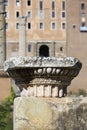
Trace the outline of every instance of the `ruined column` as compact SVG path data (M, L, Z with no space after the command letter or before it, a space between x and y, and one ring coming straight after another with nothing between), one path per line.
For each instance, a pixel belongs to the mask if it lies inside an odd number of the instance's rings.
M3 64L6 58L6 39L5 26L5 14L4 16L5 12L4 0L0 0L0 69L3 69Z
M62 96L66 96L67 92L67 88L70 84L73 79L78 75L80 70L82 66L81 62L78 59L69 57L64 58L60 57L61 58L49 57L32 57L34 58L28 57L15 57L6 62L5 60L4 69L5 71L9 73L10 77L14 80L20 91L20 97L15 98L14 103L14 115L13 130L65 130L63 129L69 130L73 130L75 129L82 130L82 128L85 130L87 129L87 126L85 122L87 122L86 118L87 117L83 118L84 112L86 112L87 107L87 103L84 102L85 101L87 102L87 98L86 100L82 98L82 102L80 98L80 100L72 100L68 98L63 99ZM77 118L78 114L76 116L76 111L77 113L80 112L79 116L78 121ZM83 123L82 126L77 127L81 123ZM77 121L77 125L76 128L75 126L75 122ZM83 115L81 115L81 111L80 113L81 110L83 114ZM60 98L62 99L58 99L58 97L62 97ZM83 110L82 106L84 107L84 111ZM80 122L79 124L79 119L81 119ZM68 122L69 125L67 125L67 120ZM70 113L73 112L73 114Z
M67 95L67 88L70 84L73 79L78 75L80 70L82 66L82 65L78 59L70 57L62 58L50 58L42 57L44 58L38 57L32 57L34 58L26 57L15 57L9 60L10 61L5 62L5 71L6 71L11 74L10 75L13 80L15 80L16 85L18 85L19 90L22 91L23 89L24 88L29 90L26 90L28 94L28 96L43 97L53 97L51 98L58 97L63 97Z
M26 16L25 18L24 16L20 18L19 29L19 56L26 56Z

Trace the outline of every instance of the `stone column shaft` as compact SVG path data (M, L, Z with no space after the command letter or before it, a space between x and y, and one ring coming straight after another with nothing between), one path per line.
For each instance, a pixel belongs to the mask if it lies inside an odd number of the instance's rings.
M22 17L20 18L19 31L19 56L26 56L26 17Z

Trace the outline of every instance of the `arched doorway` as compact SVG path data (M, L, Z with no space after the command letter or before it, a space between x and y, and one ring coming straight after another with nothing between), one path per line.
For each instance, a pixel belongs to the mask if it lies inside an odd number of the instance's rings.
M49 57L49 47L46 45L42 45L39 49L39 56L42 57Z

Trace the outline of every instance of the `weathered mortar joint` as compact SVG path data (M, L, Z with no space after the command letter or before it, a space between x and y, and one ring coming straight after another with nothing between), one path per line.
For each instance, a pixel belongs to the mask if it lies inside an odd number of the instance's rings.
M78 75L80 70L82 66L81 62L78 59L70 57L64 58L59 58L51 57L53 58L47 57L49 58L42 57L44 58L38 57L33 57L35 58L27 57L13 57L15 58L11 58L10 60L5 62L4 67L6 72L7 71L9 73L10 77L14 79L16 84L17 84L21 91L22 91L23 88L27 89L28 96L43 97L62 97L67 95L67 86L69 86L73 78L77 76Z

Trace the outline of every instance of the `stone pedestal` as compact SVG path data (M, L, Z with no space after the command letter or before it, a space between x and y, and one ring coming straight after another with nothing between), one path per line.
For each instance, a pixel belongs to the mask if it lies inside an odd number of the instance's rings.
M85 98L67 98L69 97L61 98L44 98L26 97L19 97L15 99L14 104L14 130L87 130L87 97Z

